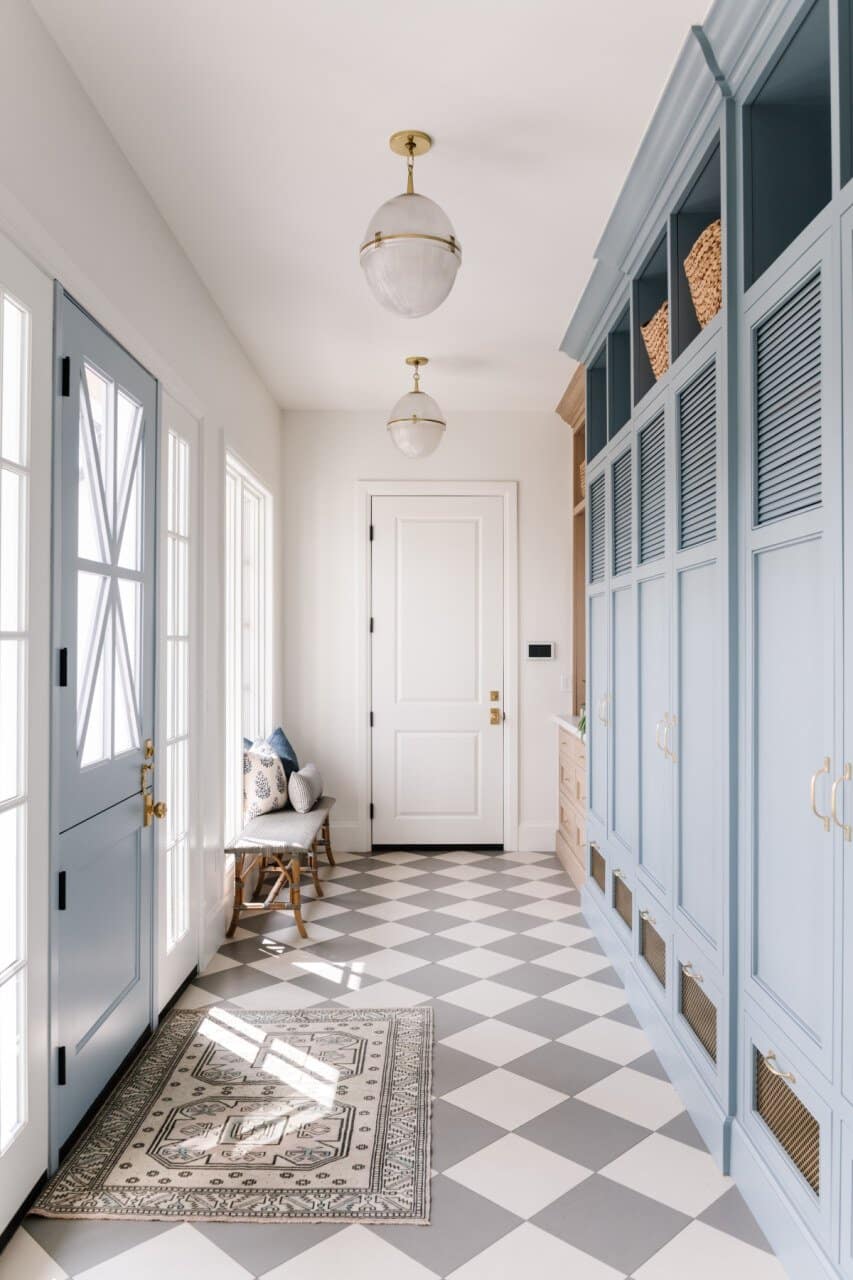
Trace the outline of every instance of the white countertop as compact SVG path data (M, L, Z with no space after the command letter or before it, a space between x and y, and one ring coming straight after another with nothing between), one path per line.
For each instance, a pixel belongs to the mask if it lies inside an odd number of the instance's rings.
M552 715L552 720L561 728L572 734L580 740L585 742L585 736L579 731L578 727L579 717L575 716Z

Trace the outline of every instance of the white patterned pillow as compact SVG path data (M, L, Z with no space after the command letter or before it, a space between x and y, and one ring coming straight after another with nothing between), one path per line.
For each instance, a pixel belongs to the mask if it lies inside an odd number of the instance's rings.
M321 795L323 790L323 782L317 766L312 763L308 763L301 770L291 773L288 784L289 795L291 804L296 811L302 813L309 811L314 805Z
M244 818L246 822L265 813L286 808L288 801L287 778L280 758L270 749L262 750L252 747L243 755L243 800Z

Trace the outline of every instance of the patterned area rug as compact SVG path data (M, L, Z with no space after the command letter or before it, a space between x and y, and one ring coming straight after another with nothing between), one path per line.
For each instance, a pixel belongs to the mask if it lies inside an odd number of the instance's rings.
M49 1217L169 1220L304 1222L325 1221L421 1224L429 1222L431 1086L433 1019L432 1008L352 1010L332 1008L282 1012L251 1012L220 1007L174 1011L162 1024L31 1211Z

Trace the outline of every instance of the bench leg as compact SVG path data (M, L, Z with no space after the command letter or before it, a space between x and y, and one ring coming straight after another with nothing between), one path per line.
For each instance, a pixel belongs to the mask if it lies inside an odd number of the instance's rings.
M300 862L298 856L291 860L289 865L290 879L290 904L292 908L295 922L300 936L307 939L308 935L302 915L301 906L301 871Z
M312 877L316 895L319 899L325 895L319 877L317 840L312 847L309 857L309 865Z
M232 915L231 920L226 932L227 937L232 937L236 930L239 921L241 908L243 904L243 891L244 885L243 880L244 854L235 853L234 872L234 895Z
M337 865L332 851L330 833L330 822L328 817L323 825L322 834L325 852L329 865L333 866Z

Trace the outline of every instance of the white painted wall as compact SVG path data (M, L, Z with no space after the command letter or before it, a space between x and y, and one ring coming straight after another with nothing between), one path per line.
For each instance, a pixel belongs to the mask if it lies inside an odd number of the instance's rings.
M27 0L2 0L0 7L0 228L49 275L53 276L159 379L166 390L202 423L202 506L204 566L202 600L202 689L218 693L203 699L200 741L205 744L204 843L204 953L209 953L220 942L224 916L221 842L222 636L223 465L225 447L233 448L270 488L280 515L280 410L245 356L203 284ZM280 686L273 688L273 709L279 708ZM281 647L276 615L276 647Z
M444 404L449 420L444 439L434 456L417 462L405 459L389 441L382 413L297 412L284 414L283 481L285 567L283 572L285 639L283 655L285 726L301 758L319 763L327 789L337 796L333 834L342 848L365 848L367 796L358 794L364 731L357 714L358 653L356 623L361 582L357 579L355 541L361 530L355 490L359 480L516 480L519 494L519 634L520 649L519 848L553 850L556 821L556 734L550 715L568 705L569 695L560 693L560 674L570 672L570 584L571 578L570 431L554 413L454 413ZM527 641L556 641L557 661L528 663L523 656Z

